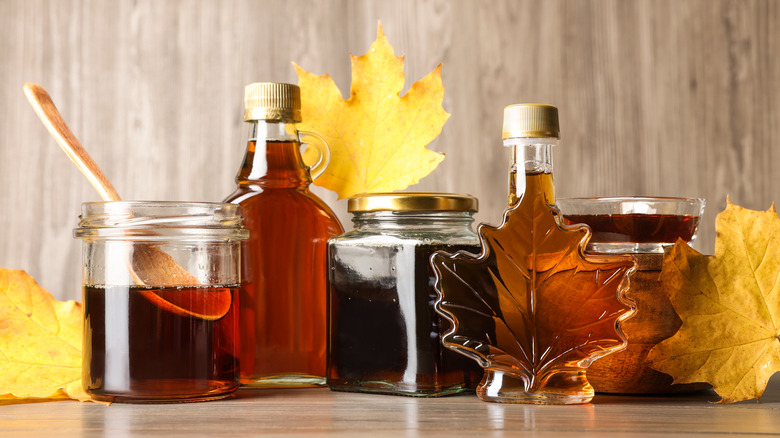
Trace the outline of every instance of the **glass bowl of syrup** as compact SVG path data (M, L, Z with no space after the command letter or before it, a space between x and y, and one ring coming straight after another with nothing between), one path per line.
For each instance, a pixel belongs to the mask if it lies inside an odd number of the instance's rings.
M679 238L690 244L695 240L699 222L705 206L705 200L700 198L642 197L607 197L603 198L579 198L557 199L557 206L561 211L563 224L586 224L592 229L592 236L585 251L599 253L663 253L665 248L672 246Z

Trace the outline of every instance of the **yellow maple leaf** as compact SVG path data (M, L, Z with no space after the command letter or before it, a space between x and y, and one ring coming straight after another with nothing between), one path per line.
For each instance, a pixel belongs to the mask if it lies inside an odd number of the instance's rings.
M647 356L652 367L673 377L675 383L708 382L721 397L720 403L728 403L761 397L769 379L780 367L780 220L773 205L768 211L753 211L735 205L728 201L727 207L716 219L716 236L715 256L704 256L679 241L665 257L662 273L664 288L683 324L675 335L654 347Z
M53 399L72 398L84 401L90 399L81 386L82 314L81 304L73 301L61 302L56 300L31 277L23 271L0 268L0 399L6 402L24 399Z
M399 95L404 86L403 57L396 57L380 25L375 40L368 53L358 57L352 55L352 82L350 98L346 101L329 75L316 76L295 65L302 97L302 118L301 129L315 132L325 139L331 150L331 163L314 183L338 193L340 199L367 192L387 192L404 189L430 173L444 158L444 154L427 150L425 146L438 136L449 115L441 106L444 90L441 79L441 64L420 81L415 82L403 98Z

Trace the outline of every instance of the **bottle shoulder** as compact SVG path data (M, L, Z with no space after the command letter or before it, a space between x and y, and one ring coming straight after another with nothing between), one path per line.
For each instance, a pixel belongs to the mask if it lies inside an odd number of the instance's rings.
M303 215L309 216L312 220L323 223L326 227L339 233L343 232L343 228L335 213L323 200L306 188L267 188L263 189L244 187L238 187L224 202L239 204L242 210L242 215L248 219L262 216L267 217L273 216L283 221L288 220L293 216L299 217Z
M236 190L222 202L226 202L243 205L256 204L269 202L282 203L290 203L321 204L326 207L328 206L316 195L309 190L308 187L265 187L253 185L239 185Z

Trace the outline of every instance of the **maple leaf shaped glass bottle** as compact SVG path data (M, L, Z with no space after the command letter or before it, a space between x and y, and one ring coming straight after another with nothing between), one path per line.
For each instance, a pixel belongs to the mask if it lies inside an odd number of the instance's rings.
M308 189L313 176L318 176L328 164L329 152L324 141L312 133L299 132L295 124L301 122L300 88L296 85L276 83L254 83L246 86L244 119L252 125L244 162L236 177L237 189L225 201L241 205L246 227L250 233L242 248L242 282L239 297L241 345L240 362L242 386L300 387L325 385L326 365L326 245L328 239L343 232L343 228L330 208ZM311 169L304 164L301 153L302 135L306 144L319 150L321 159Z
M594 392L586 377L585 370L595 359L624 348L626 341L617 324L633 312L632 304L623 295L628 285L628 274L636 267L632 256L614 255L585 255L583 251L591 232L586 225L563 226L555 202L552 171L552 146L558 142L558 113L554 106L533 104L506 107L504 121L504 146L512 146L514 161L510 173L509 207L500 226L494 227L482 224L478 229L482 252L477 256L462 253L450 254L438 251L432 258L439 298L435 304L436 310L451 322L451 329L441 338L444 345L478 361L486 372L476 392L481 399L494 402L556 404L585 403L592 399Z

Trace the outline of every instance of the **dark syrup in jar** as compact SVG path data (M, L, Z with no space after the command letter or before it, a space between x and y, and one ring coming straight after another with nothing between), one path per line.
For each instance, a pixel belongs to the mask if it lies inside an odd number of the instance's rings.
M578 215L568 214L563 217L565 224L587 224L593 232L590 243L605 243L622 242L645 243L674 243L679 238L686 242L690 242L695 234L699 218L695 216L659 214L586 214Z
M447 320L435 313L433 305L437 297L434 287L435 277L429 262L430 257L435 251L442 250L453 253L461 249L478 255L481 250L480 245L409 245L330 248L330 324L328 384L334 390L389 393L411 395L443 395L473 390L482 378L483 370L474 360L446 348L441 343L441 335L450 328Z
M85 307L83 381L86 390L94 399L110 401L114 399L133 402L205 400L222 397L235 390L239 383L238 357L237 285L153 288L138 286L84 286ZM173 294L188 297L177 301L180 307L168 306L163 298Z

